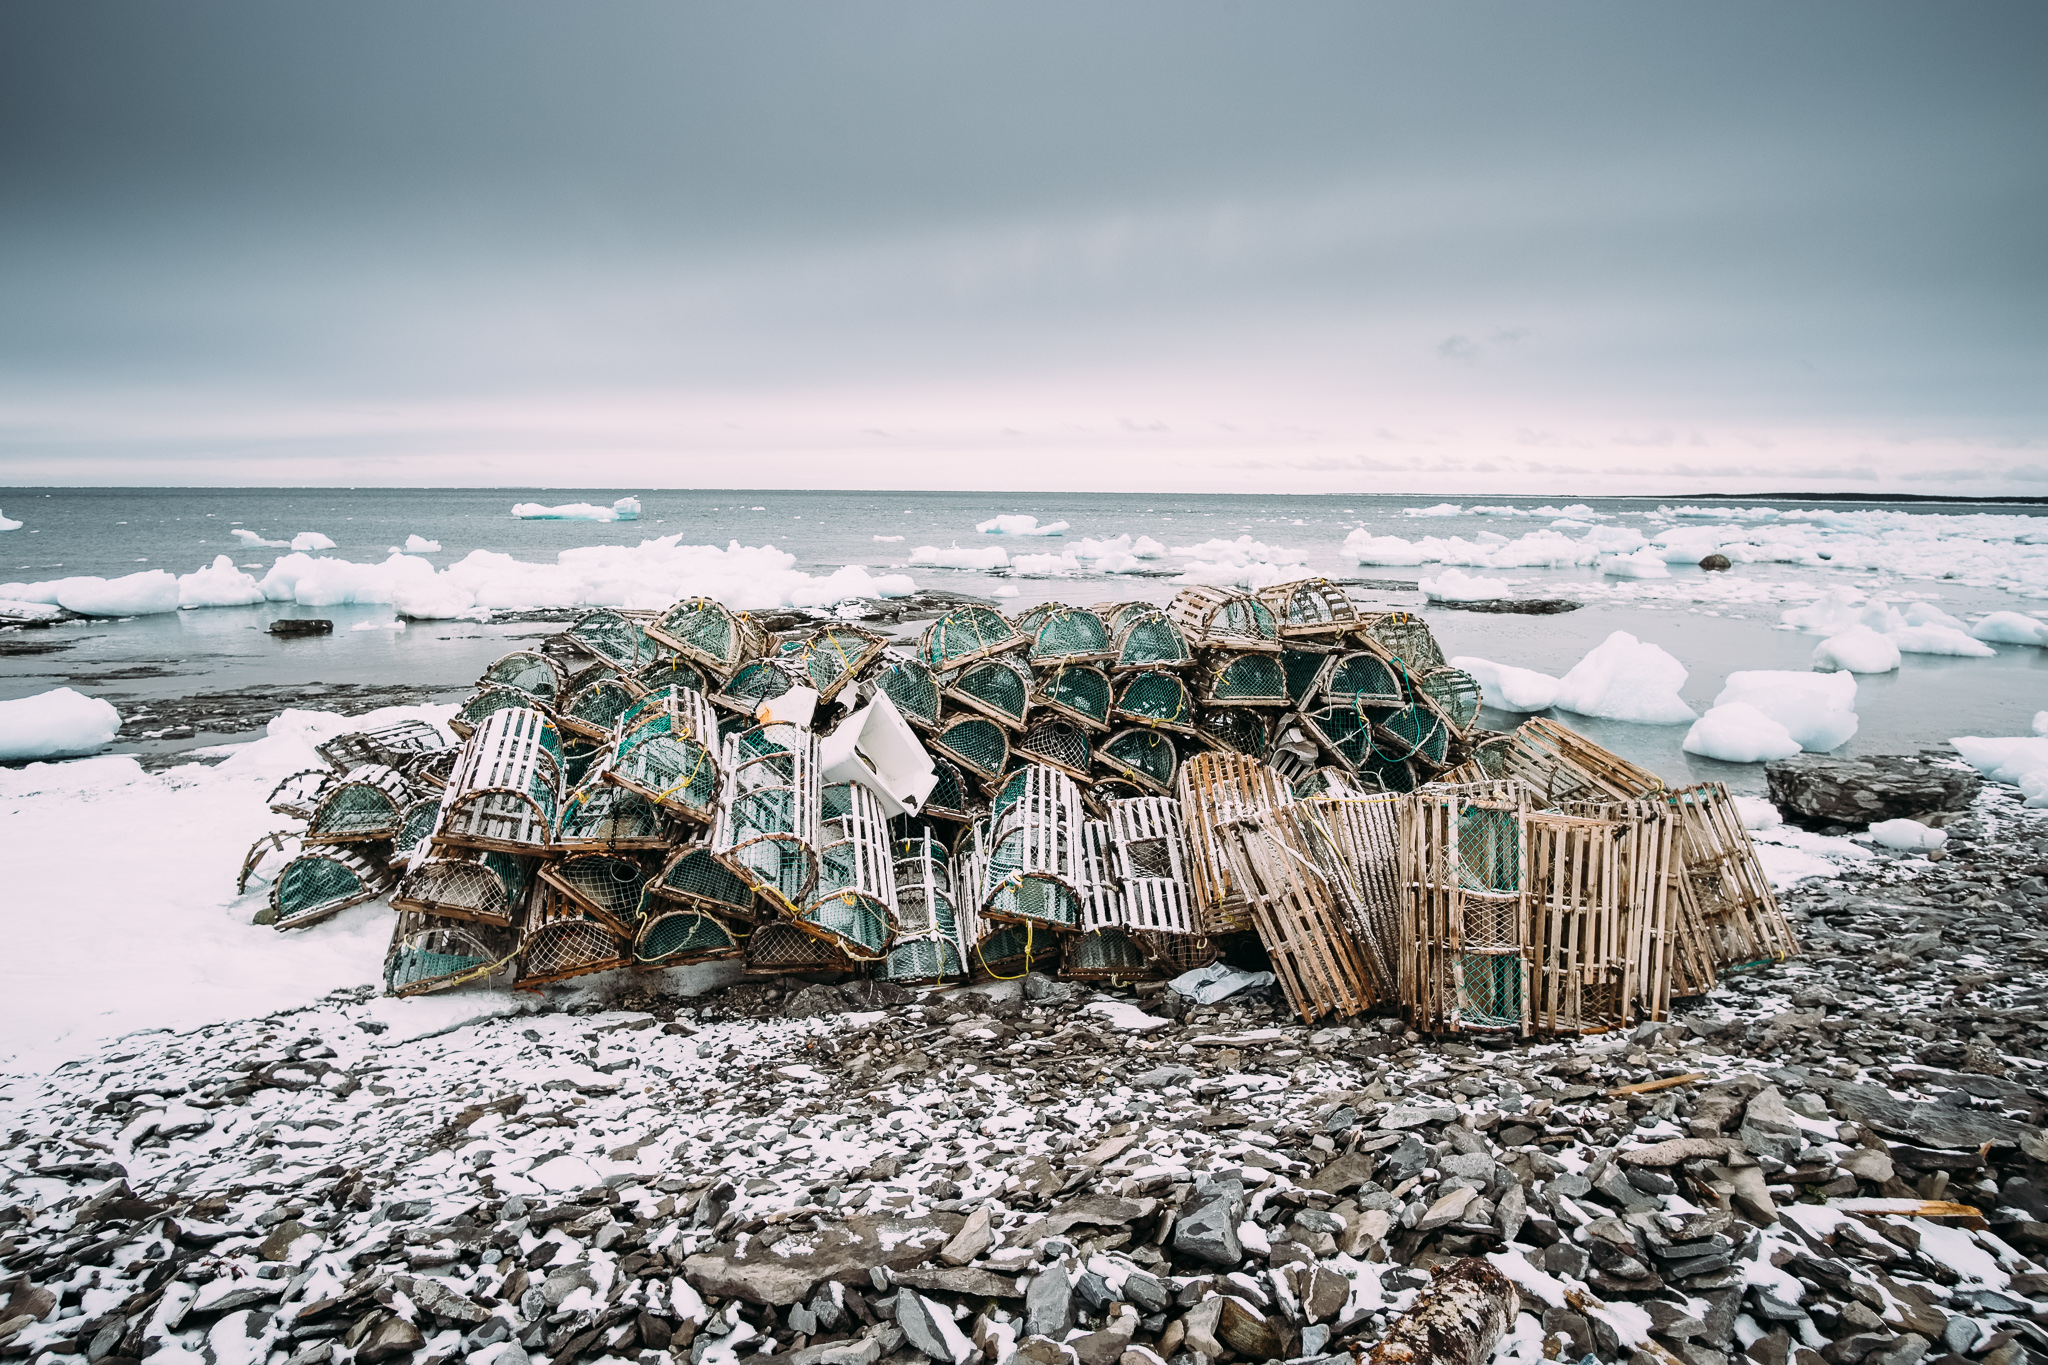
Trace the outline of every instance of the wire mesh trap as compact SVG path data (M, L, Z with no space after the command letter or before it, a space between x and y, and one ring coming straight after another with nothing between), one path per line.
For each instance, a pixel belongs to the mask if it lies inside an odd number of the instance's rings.
M1032 723L1012 748L1016 757L1052 767L1080 781L1087 781L1091 774L1092 747L1088 734L1077 725L1063 718L1047 717Z
M860 784L845 781L821 788L817 883L798 926L829 941L853 961L872 961L885 955L896 927L895 877L886 818L874 793Z
M643 890L649 879L648 869L631 858L606 854L580 854L541 865L540 879L582 909L587 915L623 935L628 933L639 912Z
M1187 849L1179 802L1162 796L1112 801L1106 826L1115 850L1119 875L1121 924L1142 935L1194 935L1195 929L1193 898L1187 879Z
M1156 608L1139 603L1140 610L1120 611L1114 639L1115 655L1112 667L1115 671L1137 668L1178 668L1194 663L1194 655L1184 635L1174 622Z
M1118 682L1114 705L1110 713L1114 718L1191 736L1195 729L1195 706L1187 686L1177 674L1161 669L1147 669L1125 674Z
M1426 701L1448 725L1452 731L1461 734L1470 729L1477 719L1482 699L1481 685L1470 675L1458 669L1447 667L1430 671L1414 679L1413 686L1418 698Z
M796 916L817 879L820 790L816 737L804 728L785 723L769 723L727 738L724 751L728 777L713 829L712 848L721 861L757 891Z
M966 974L956 910L950 852L928 830L912 838L895 840L892 851L897 920L897 933L877 974L882 979L904 984L937 982Z
M1333 668L1336 656L1324 650L1303 647L1301 641L1290 641L1279 657L1288 701L1298 708L1313 704L1322 698L1329 671Z
M399 880L390 902L394 909L508 928L516 922L533 881L532 861L493 851L416 859Z
M1098 667L1082 664L1066 664L1035 673L1031 697L1032 705L1052 711L1090 731L1101 732L1109 728L1112 692L1109 679Z
M633 967L648 970L740 957L745 951L744 932L705 910L673 903L651 902L640 921L632 943Z
M656 617L653 612L600 608L586 614L561 633L565 642L600 660L622 673L629 673L663 658L667 651L646 633L646 626Z
M694 844L677 849L647 886L650 894L710 912L727 919L752 920L755 916L755 897L751 884L717 859L708 844Z
M1206 706L1235 707L1284 707L1290 704L1286 675L1279 656L1275 654L1246 653L1213 657L1200 671L1202 703Z
M702 693L710 691L711 684L700 666L679 656L671 654L656 657L633 671L630 675L635 682L649 690L672 686L684 688Z
M1126 980L1148 977L1154 974L1153 964L1135 937L1120 927L1107 926L1087 932L1063 936L1058 976L1071 980Z
M1097 766L1121 777L1148 792L1162 794L1171 791L1180 762L1179 752L1170 736L1150 728L1133 728L1118 732L1096 748L1094 759Z
M1362 626L1366 618L1342 588L1322 577L1279 584L1257 591L1256 596L1272 615L1279 635L1285 640L1335 638Z
M923 812L926 816L963 821L973 819L977 813L976 804L958 767L944 758L934 755L933 762L936 778L934 785L924 804Z
M402 997L420 995L473 983L508 965L516 953L516 936L508 930L440 919L416 912L399 913L382 970L386 993Z
M1389 656L1399 661L1411 672L1419 673L1445 667L1447 662L1426 622L1421 618L1405 612L1393 612L1368 620L1361 633L1363 638L1376 645Z
M400 834L405 809L413 798L413 791L398 771L380 764L364 764L326 786L308 820L304 838L307 844L340 844L390 841Z
M806 684L799 661L778 658L753 660L740 666L725 685L710 693L711 700L720 707L741 716L752 718L762 705Z
M354 905L376 898L392 885L393 875L388 866L356 849L332 847L306 850L283 867L270 887L269 902L273 927L281 931L316 923Z
M1009 621L992 609L975 604L955 609L929 623L920 637L917 655L919 660L934 671L945 673L994 655L1028 647L1029 641L1015 630Z
M1038 765L1027 765L1011 775L992 802L988 860L979 908L982 919L1034 924L1052 930L1071 930L1080 927L1079 835L1082 822L1078 787L1066 774Z
M563 801L549 846L556 852L599 852L666 851L675 839L669 822L654 802L640 792L606 781L602 773L572 790Z
M1195 738L1210 748L1262 760L1269 754L1271 740L1268 720L1258 712L1233 706L1204 708L1197 716Z
M562 699L565 679L563 667L550 656L534 651L515 651L499 658L488 667L476 684L479 689L502 687L526 694L530 706L534 700L551 707Z
M674 732L662 733L650 725L621 738L602 774L603 782L636 794L669 815L691 823L708 824L716 817L720 787L719 765L708 745Z
M520 932L516 986L520 989L529 989L562 980L627 965L630 959L625 937L607 924L595 918L559 888L544 883L536 887L533 901Z
M390 861L395 865L403 864L426 845L438 822L441 797L437 794L415 798L401 812L398 833L392 838Z
M645 626L646 635L721 678L729 678L742 664L766 654L769 642L765 631L747 613L734 613L712 598L696 597L677 602Z
M598 679L579 689L564 702L557 714L561 728L595 739L608 739L625 713L646 690L636 682L617 675Z
M443 797L441 816L432 841L437 849L458 848L495 849L512 852L539 852L547 847L561 799L561 742L553 724L537 709L522 708L494 711L467 742Z
M406 720L368 730L345 733L316 746L316 751L335 771L344 773L367 764L402 769L408 761L422 755L437 753L451 747L448 738L436 727L424 721Z
M237 896L245 894L253 887L268 888L275 882L279 873L304 850L299 831L281 830L264 834L254 841L246 853L236 883Z
M1103 662L1115 657L1115 645L1107 624L1094 611L1049 602L1018 617L1017 630L1031 639L1027 658L1033 667L1057 667L1062 665Z
M889 698L906 720L920 729L929 730L937 729L941 722L940 688L936 675L921 662L913 659L896 661L880 672L875 682L876 688Z
M1179 629L1183 637L1195 648L1242 652L1246 651L1279 652L1280 646L1277 625L1272 610L1252 595L1206 586L1183 587L1168 606L1165 614Z
M967 716L952 720L931 740L931 747L958 764L961 772L985 784L992 784L1000 780L1010 761L1010 745L1003 728L990 720L977 716Z
M514 688L501 686L488 686L481 689L466 701L448 721L451 731L465 739L469 738L496 712L503 710L536 708L536 698L532 695Z
M1394 661L1375 651L1361 650L1336 656L1323 683L1323 694L1332 705L1351 707L1397 707L1407 704L1409 697L1402 670Z
M945 698L993 720L1010 730L1022 730L1028 714L1032 679L1029 669L1011 656L993 656L962 668L948 679L944 688Z
M848 957L829 941L811 935L787 919L761 923L746 940L743 971L748 976L808 975L817 974L849 974L862 970L864 965Z
M875 632L843 624L835 624L820 628L778 646L775 657L793 666L809 687L817 691L821 702L831 701L842 688L859 676L881 655L888 642L886 637Z

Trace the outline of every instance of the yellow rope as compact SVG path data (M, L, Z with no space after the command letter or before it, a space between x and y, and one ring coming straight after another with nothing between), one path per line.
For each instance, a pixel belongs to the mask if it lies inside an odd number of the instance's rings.
M1027 934L1024 952L1024 970L1014 976L1004 976L994 971L987 962L980 943L976 944L975 953L984 970L995 980L1011 980L1020 979L1029 974L1032 958L1032 949L1034 929L1034 922L1027 919L1025 923Z

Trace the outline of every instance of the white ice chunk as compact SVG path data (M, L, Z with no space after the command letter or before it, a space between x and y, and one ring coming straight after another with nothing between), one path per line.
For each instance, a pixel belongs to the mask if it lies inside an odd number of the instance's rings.
M1801 745L1786 728L1747 701L1714 706L1694 723L1682 743L1682 748L1687 752L1731 763L1759 763L1788 757L1801 751Z
M583 520L604 522L638 518L638 506L636 501L631 518L623 515L616 505L612 507L602 507L586 503L577 503L554 506L532 503L515 504L510 514L515 518L526 520Z
M18 530L24 525L22 521L6 517L4 511L0 511L0 532Z
M1758 670L1731 673L1713 704L1718 707L1740 702L1754 707L1785 728L1803 749L1822 753L1846 743L1857 731L1859 720L1853 709L1858 685L1850 672L1819 673L1794 671Z
M993 589L991 595L998 598L1013 598L1020 595L1020 590L1015 586L1005 584Z
M1508 595L1510 586L1508 580L1478 576L1469 576L1457 568L1448 568L1438 577L1421 579L1418 586L1429 599L1438 601L1469 602L1502 598Z
M1947 841L1947 832L1910 819L1900 818L1873 823L1867 831L1874 841L1887 848L1908 852L1927 852L1942 847Z
M256 578L237 568L229 556L219 554L208 568L178 577L179 605L183 608L238 606L259 604L266 599Z
M2032 733L2037 736L2048 736L2048 709L2036 713L2031 724Z
M1604 576L1635 579L1670 578L1670 569L1662 554L1651 548L1645 548L1629 554L1616 556L1603 561L1600 567Z
M55 586L58 604L82 615L111 617L159 614L177 610L180 604L179 579L163 570L150 570L109 580L96 577L80 577L58 580Z
M308 553L336 548L336 542L320 532L307 531L294 536L290 544L291 550L301 553Z
M2015 611L1998 611L1985 616L1970 629L1970 634L1977 640L1995 643L2034 645L2048 645L2048 623Z
M999 515L987 521L977 523L976 530L982 534L1021 536L1061 536L1069 529L1069 523L1060 521L1041 526L1034 515Z
M961 548L956 543L944 549L932 546L922 546L912 550L909 559L910 565L958 569L988 570L1007 567L1010 561L1007 552L1000 547L974 548Z
M440 552L442 548L440 542L426 538L415 533L408 535L403 547L404 552L413 554L434 553Z
M1734 799L1745 829L1755 831L1774 829L1782 825L1782 816L1774 804L1764 798L1736 795Z
M114 741L122 720L112 704L65 687L24 698L0 702L0 762L53 758L90 753Z
M1994 657L1996 650L1961 630L1946 626L1929 624L1896 628L1886 633L1902 652L1963 657Z
M899 543L906 538L902 535L888 535L876 534L871 537L875 542L888 543Z
M642 513L642 506L637 497L627 496L616 500L612 506L612 510L617 520L625 521L638 520Z
M1426 555L1414 542L1398 536L1375 536L1362 529L1351 532L1343 542L1342 553L1356 563L1361 565L1416 566L1428 561Z
M53 602L25 601L0 595L0 622L16 622L54 619L62 615L63 609Z
M274 548L285 548L289 543L285 541L264 539L259 532L240 527L233 527L231 532L241 543L244 547L251 548L269 547Z
M1451 666L1466 672L1482 685L1484 704L1501 710L1524 713L1548 710L1556 701L1560 680L1537 671L1500 664L1474 656L1460 656L1449 661Z
M1412 517L1438 518L1460 516L1464 511L1461 505L1444 503L1424 508L1409 507L1404 509L1405 515Z
M1678 724L1693 721L1695 712L1678 694L1688 676L1685 666L1660 647L1640 641L1630 633L1618 630L1591 651L1561 679L1555 705L1579 714L1645 724Z
M2048 736L2037 735L2021 737L1954 737L1950 742L1966 761L1989 779L2019 787L2029 807L2048 807Z
M1823 641L1814 652L1815 667L1822 669L1874 674L1895 671L1900 665L1900 648L1892 638L1866 625L1852 625Z
M1916 602L1907 606L1903 613L1904 624L1911 626L1936 625L1958 630L1968 630L1967 625L1961 620L1943 611L1929 602Z

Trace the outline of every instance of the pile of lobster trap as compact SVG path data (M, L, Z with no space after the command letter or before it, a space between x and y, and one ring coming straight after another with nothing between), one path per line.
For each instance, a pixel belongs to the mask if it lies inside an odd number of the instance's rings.
M497 977L524 989L594 972L735 959L752 975L870 975L906 985L1047 969L1075 979L1133 979L1264 954L1305 1021L1397 1007L1422 1030L1561 1034L1662 1017L1671 996L1706 990L1719 972L1797 951L1727 793L1716 785L1677 790L1549 721L1501 735L1477 729L1479 685L1446 663L1424 621L1365 609L1328 581L1308 580L1247 594L1188 587L1169 604L1042 605L1013 616L965 605L930 623L912 649L843 621L774 634L709 598L687 599L660 613L597 609L540 646L496 661L443 730L419 721L341 736L319 750L328 767L287 777L270 800L302 827L265 836L248 854L241 886L268 886L270 923L288 930L383 896L397 913L384 981L401 996Z

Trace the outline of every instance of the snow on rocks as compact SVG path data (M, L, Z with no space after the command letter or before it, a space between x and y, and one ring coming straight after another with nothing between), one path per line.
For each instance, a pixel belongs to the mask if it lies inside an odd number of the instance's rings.
M66 687L15 700L0 701L0 761L13 762L88 754L113 742L121 726L121 717L110 703Z
M1449 660L1451 666L1466 672L1482 685L1484 704L1499 710L1522 713L1538 712L1549 709L1556 701L1560 680L1534 670L1515 667L1472 656L1462 656Z
M1926 852L1942 847L1948 836L1944 830L1932 827L1915 820L1901 818L1873 823L1867 832L1871 839L1886 848L1908 852Z
M1678 694L1689 673L1685 666L1661 647L1641 641L1626 631L1616 631L1591 651L1560 680L1555 706L1584 715L1648 724L1678 724L1693 721L1695 712Z

